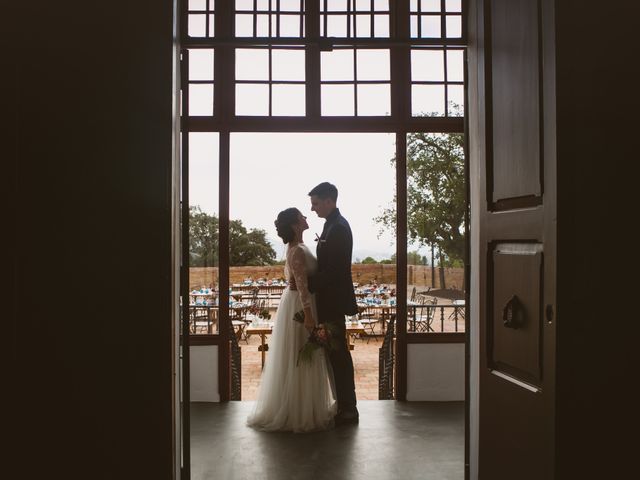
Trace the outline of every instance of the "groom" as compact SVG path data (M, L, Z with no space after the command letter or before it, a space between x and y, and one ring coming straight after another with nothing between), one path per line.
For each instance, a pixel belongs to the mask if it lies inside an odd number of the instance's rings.
M311 210L326 220L321 236L317 241L318 271L309 278L309 290L316 295L318 322L331 324L336 337L339 342L329 355L335 378L338 410L335 420L336 425L353 423L357 423L359 419L356 401L353 362L346 340L345 315L355 315L358 311L352 282L351 267L353 240L349 224L336 207L338 192L335 186L325 181L309 191Z

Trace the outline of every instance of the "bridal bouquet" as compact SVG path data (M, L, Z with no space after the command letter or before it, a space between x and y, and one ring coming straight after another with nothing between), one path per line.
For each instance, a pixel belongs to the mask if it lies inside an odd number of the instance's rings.
M299 351L296 365L298 366L302 360L302 362L311 363L315 351L322 348L328 351L334 348L336 341L329 326L325 324L320 324L311 331L307 341Z

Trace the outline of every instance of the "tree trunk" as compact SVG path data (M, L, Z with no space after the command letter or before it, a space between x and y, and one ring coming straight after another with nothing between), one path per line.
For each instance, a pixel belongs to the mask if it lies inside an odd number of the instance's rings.
M435 263L434 250L434 246L432 243L431 248L431 284L432 288L435 288Z
M445 279L445 273L443 263L443 257L441 249L439 252L439 270L440 288L444 290L445 288L446 290Z

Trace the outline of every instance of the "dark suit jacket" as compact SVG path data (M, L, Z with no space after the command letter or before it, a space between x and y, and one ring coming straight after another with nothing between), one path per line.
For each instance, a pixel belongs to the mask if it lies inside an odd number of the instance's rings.
M344 320L344 315L354 315L358 312L353 286L351 270L353 239L349 224L345 218L341 216L339 210L337 209L327 217L324 228L316 249L318 268L317 273L309 278L309 290L316 295L319 322L329 321Z

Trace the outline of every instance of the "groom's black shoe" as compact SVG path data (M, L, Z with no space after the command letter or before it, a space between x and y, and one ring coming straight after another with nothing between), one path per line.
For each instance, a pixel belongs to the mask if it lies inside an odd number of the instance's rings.
M338 412L334 419L336 426L354 424L359 424L359 415L358 410L354 408L353 410L346 410Z

